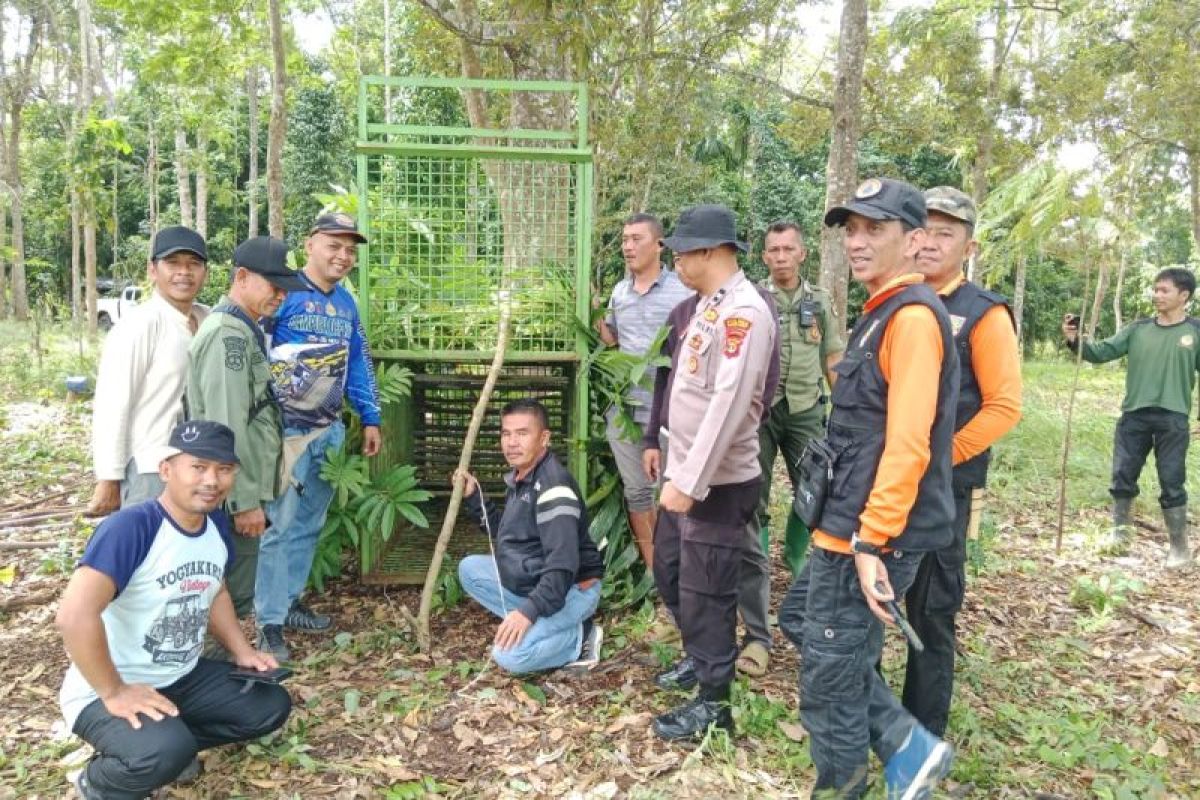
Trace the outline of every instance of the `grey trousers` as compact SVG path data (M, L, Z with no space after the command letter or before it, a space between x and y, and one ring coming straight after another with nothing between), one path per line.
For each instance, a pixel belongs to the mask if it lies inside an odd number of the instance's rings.
M738 588L738 607L745 630L744 646L757 641L767 649L771 649L772 639L768 623L768 616L770 597L770 566L768 555L764 552L756 518L752 518L746 527L746 535L742 549Z
M131 458L127 464L124 478L120 481L121 503L122 509L160 496L165 487L158 472L144 473L139 473L135 459Z

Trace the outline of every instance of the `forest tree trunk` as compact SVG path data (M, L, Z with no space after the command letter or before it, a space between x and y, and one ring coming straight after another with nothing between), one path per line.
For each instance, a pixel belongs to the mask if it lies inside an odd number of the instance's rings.
M256 66L251 66L247 72L248 120L248 169L247 192L248 220L248 237L258 236L259 227L257 190L259 165L258 158L259 152L258 136L259 130L258 107L258 72Z
M280 4L280 0L269 0L269 19L272 56L272 94L267 153L268 229L271 236L282 239L284 235L284 208L282 154L286 133L286 65Z
M174 160L177 188L177 198L180 215L180 225L190 228L195 228L187 150L187 137L182 121L178 121L175 131L175 145Z
M836 72L830 149L826 174L826 209L845 201L852 196L857 181L857 151L860 129L860 102L867 42L868 0L845 0L842 12ZM849 270L842 243L843 233L841 229L822 226L820 242L822 283L830 293L841 333L845 334Z

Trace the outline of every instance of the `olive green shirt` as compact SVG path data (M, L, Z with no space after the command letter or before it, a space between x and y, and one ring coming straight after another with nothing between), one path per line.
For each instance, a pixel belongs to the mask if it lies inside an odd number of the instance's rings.
M762 284L771 294L777 308L780 345L780 379L772 405L787 399L789 414L798 414L809 410L818 402L827 357L831 354L842 353L845 348L828 294L822 289L804 281L792 292L779 288L768 278ZM813 325L801 326L801 306L805 301L813 305Z
M1122 412L1153 407L1188 415L1197 372L1200 367L1200 320L1189 318L1172 325L1160 325L1151 317L1127 325L1110 338L1097 342L1084 341L1082 358L1092 363L1101 363L1127 356L1126 391L1122 404Z
M228 426L235 435L235 450L241 465L226 505L234 514L259 508L278 496L278 469L282 452L281 414L271 391L271 376L269 359L255 332L238 316L217 310L230 301L224 296L199 328L190 345L186 395L190 418L218 421Z

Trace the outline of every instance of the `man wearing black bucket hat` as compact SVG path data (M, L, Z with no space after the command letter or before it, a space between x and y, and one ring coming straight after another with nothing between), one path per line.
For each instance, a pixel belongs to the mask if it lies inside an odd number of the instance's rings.
M190 348L187 393L188 412L191 418L215 420L234 430L241 467L226 504L234 522L237 559L226 580L239 618L252 612L257 561L258 539L269 525L263 508L278 495L278 472L282 449L281 414L271 389L271 375L266 337L259 322L273 315L288 292L306 289L306 284L287 265L287 248L283 241L265 235L246 240L234 250L232 285L197 333Z
M158 451L164 446L173 426L182 419L188 346L210 309L194 301L207 279L207 251L204 237L187 227L173 226L159 230L153 239L147 273L154 287L146 300L126 313L106 337L98 371L93 412L92 447L96 488L85 515L98 517L157 496L163 487L158 476Z
M915 579L923 555L952 543L951 449L959 384L959 367L949 316L934 290L925 283L914 262L925 240L926 204L921 190L901 181L873 178L861 183L850 202L827 211L825 225L845 228L844 246L853 277L870 293L837 366L824 449L828 465L819 470L806 469L816 450L807 451L799 497L805 497L805 520L813 529L813 553L780 607L780 628L801 651L800 718L809 734L810 750L817 773L815 791L854 799L866 794L869 756L873 750L884 765L889 800L923 799L950 769L952 749L912 718L875 669L883 649L884 625L896 622L883 605L905 594ZM824 487L811 474L830 475ZM823 490L824 502L813 500Z
M737 255L748 247L737 238L734 214L724 206L702 205L683 210L673 233L663 244L675 252L675 267L687 284L695 288L701 299L681 341L678 365L668 402L670 418L669 447L655 535L654 577L661 596L677 621L699 685L699 697L654 719L654 731L665 740L702 736L711 725L733 732L729 698L737 657L736 624L739 576L746 531L757 504L761 481L757 433L763 410L765 383L775 338L775 323L769 307L738 266ZM665 687L685 669L679 665L657 679Z

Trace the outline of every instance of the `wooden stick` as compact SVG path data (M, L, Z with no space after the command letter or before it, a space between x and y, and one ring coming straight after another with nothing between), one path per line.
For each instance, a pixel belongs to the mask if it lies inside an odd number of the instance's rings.
M57 492L31 500L0 508L0 513L7 513L15 511L27 509L36 505L46 503L51 500L57 499L79 489L83 484L79 483Z
M504 362L509 336L511 305L506 288L502 290L502 296L496 348L490 368L473 412L458 463L457 476L423 587L415 628L418 646L422 653L428 654L431 649L431 639L429 626L433 597L444 558L453 530L464 492L465 484L462 474L468 471L475 444L485 416L488 404Z
M1061 553L1064 529L1067 483L1067 468L1070 448L1073 414L1081 369L1084 344L1085 318L1087 311L1087 298L1091 275L1091 267L1086 246L1083 249L1085 260L1085 282L1083 292L1081 296L1083 305L1080 316L1080 324L1077 335L1076 361L1072 385L1069 396L1061 456L1055 551L1056 555ZM1098 313L1101 300L1097 297L1093 304L1093 312ZM1100 284L1096 286L1098 294Z
M26 527L50 520L66 517L73 517L81 511L82 506L49 511L38 512L31 514L26 514L8 518L0 517L0 527L11 528Z
M46 541L0 541L0 551L54 548L59 545L59 540L50 540Z
M43 604L54 600L59 594L57 590L48 590L39 592L2 599L0 599L0 611L10 611L30 606Z

